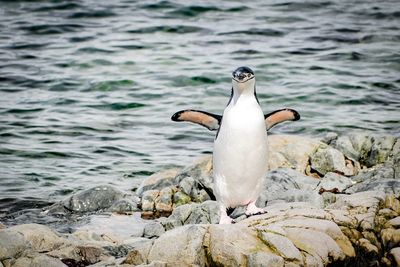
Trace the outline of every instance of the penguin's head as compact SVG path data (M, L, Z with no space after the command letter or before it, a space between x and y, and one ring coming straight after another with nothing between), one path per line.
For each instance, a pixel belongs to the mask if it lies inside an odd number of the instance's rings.
M233 71L232 76L232 84L234 89L239 91L241 92L245 90L253 90L255 86L255 76L253 71L248 67L243 66L245 67L240 67Z

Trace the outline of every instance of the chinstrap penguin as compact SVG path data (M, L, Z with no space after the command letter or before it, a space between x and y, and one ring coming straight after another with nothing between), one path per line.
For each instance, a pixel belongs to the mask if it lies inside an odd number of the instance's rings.
M294 121L300 119L299 113L292 109L282 109L264 115L258 101L255 90L256 86L254 71L247 67L240 67L232 73L232 86L231 97L224 111L222 116L199 110L183 110L175 113L171 119L175 121L187 121L199 124L209 129L218 131L214 142L213 159L214 194L219 204L221 217L219 224L228 224L234 222L227 214L227 209L239 206L246 206L246 215L260 214L265 212L263 208L258 208L255 204L263 187L263 181L268 169L268 154L267 131L275 125L281 122L290 120Z

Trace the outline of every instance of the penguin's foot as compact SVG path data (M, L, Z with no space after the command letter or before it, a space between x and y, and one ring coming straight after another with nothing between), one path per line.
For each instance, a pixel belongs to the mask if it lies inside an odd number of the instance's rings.
M258 215L262 214L267 213L267 212L265 208L259 208L255 205L255 201L248 203L245 213L245 215L248 217L254 215Z
M233 219L228 216L221 216L219 223L220 224L234 224L235 222Z

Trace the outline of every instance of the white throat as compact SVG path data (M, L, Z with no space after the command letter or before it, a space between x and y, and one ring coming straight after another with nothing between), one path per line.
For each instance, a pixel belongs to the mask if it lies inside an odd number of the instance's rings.
M251 79L241 83L236 81L237 80L232 79L233 96L232 99L233 104L235 104L243 100L255 98L255 77Z

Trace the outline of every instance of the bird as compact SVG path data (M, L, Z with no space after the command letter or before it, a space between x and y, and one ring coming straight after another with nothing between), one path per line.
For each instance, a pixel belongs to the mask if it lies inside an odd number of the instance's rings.
M268 170L268 154L267 131L277 124L286 121L296 121L300 119L300 115L296 110L287 108L276 110L267 114L263 113L257 97L255 74L249 67L243 66L232 72L232 83L231 96L224 110L223 115L214 114L206 111L188 109L179 111L172 115L171 119L176 122L185 121L195 123L217 132L214 142L213 153L213 166L214 192L220 211L220 224L230 224L235 222L228 214L226 210L242 206L246 206L245 213L248 216L265 213L265 208L256 207L256 202L262 190L264 179Z

